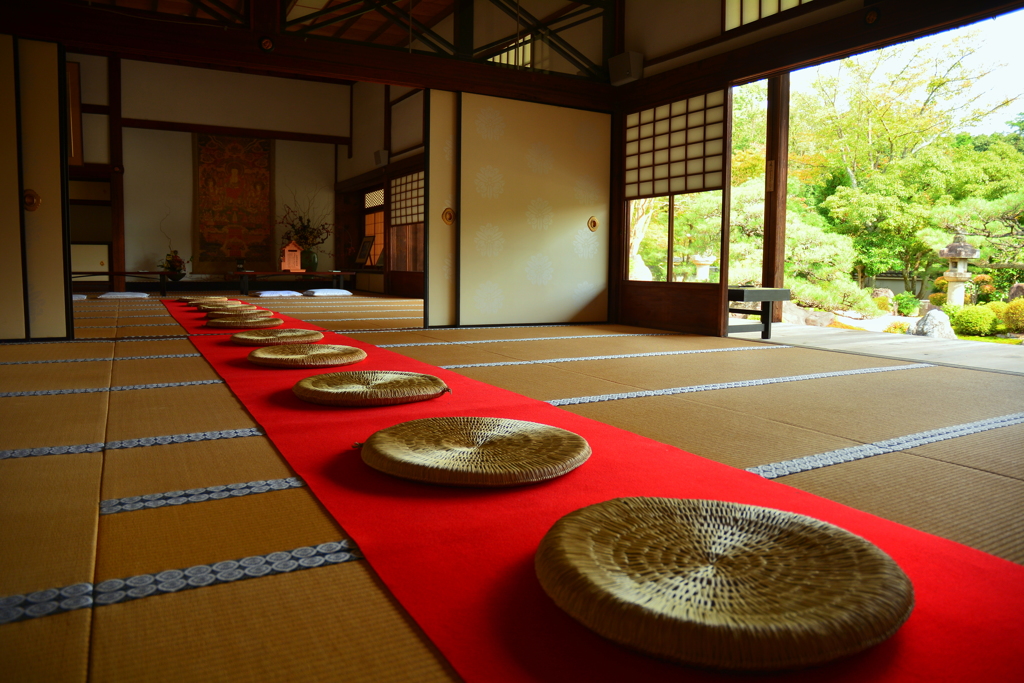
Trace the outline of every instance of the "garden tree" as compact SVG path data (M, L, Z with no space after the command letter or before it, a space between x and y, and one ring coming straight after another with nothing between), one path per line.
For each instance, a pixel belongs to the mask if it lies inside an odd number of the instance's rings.
M995 199L987 199L983 197L970 197L959 203L937 209L936 214L941 226L950 231L959 232L969 237L981 238L968 240L983 251L978 264L1006 268L1024 269L1024 192L1018 192Z
M763 80L733 88L733 122L731 183L733 187L742 185L752 178L758 176L763 176L765 172L767 125L767 82Z
M650 251L656 251L662 242L661 253L663 257L667 249L667 196L632 200L629 204L629 243L628 258L629 280L664 280L664 268L658 273L652 273L649 263L657 267L658 259L651 256ZM650 230L652 222L657 226L654 230ZM642 251L648 253L648 258L644 258Z
M949 242L957 229L950 220L967 215L956 207L1008 191L1024 178L1024 158L1006 145L1011 157L1000 157L997 149L982 153L966 147L942 147L937 143L913 156L892 161L884 173L875 173L858 187L840 187L821 204L836 231L851 236L858 251L855 267L862 285L870 283L874 276L888 269L899 270L903 276L905 288L919 296L923 295L930 279L939 273L945 264L938 256L938 250Z
M1010 133L997 133L978 135L972 135L968 133L960 133L956 135L954 143L958 146L969 146L978 151L986 151L995 143L1001 142L1009 145L1024 155L1024 111L1011 120L1005 123L1012 129Z
M1015 99L1006 99L993 106L978 106L983 94L974 86L991 71L968 67L966 61L976 50L976 34L967 34L952 39L937 50L922 40L835 62L821 69L809 93L794 93L791 106L795 114L792 124L791 161L804 180L820 185L831 183L857 188L873 175L884 172L891 163L915 154L945 137L982 120L995 111L1010 105Z

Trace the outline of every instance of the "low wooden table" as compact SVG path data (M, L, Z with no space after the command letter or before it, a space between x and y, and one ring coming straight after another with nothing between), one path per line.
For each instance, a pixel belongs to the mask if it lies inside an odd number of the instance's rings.
M72 271L71 276L73 280L77 278L93 276L125 276L138 277L148 279L158 278L160 283L160 292L161 296L167 296L167 285L168 277L172 275L177 275L178 273L167 271Z
M296 279L308 277L319 280L331 280L334 289L343 289L345 276L353 276L355 272L331 271L312 271L308 272L276 271L238 271L237 273L240 277L240 295L249 295L250 277L254 280L267 279L274 276L289 276Z
M761 302L760 323L743 322L727 325L727 333L761 331L761 339L770 339L771 331L772 306L774 301L787 301L791 299L790 290L782 288L738 287L729 287L728 292L728 302ZM734 313L757 314L757 312L750 309L733 308L729 307L727 312Z

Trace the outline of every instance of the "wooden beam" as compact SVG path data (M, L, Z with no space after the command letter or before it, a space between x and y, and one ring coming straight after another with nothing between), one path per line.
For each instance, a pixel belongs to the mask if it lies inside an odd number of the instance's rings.
M609 85L569 76L502 69L496 65L475 63L448 57L419 54L369 45L342 43L290 34L271 34L276 49L268 53L258 48L260 34L245 27L228 27L158 21L51 0L36 0L30 3L16 3L3 17L3 31L28 38L58 41L76 51L116 53L125 58L167 61L198 67L254 70L271 75L383 83L413 87L461 91L599 111L611 111L613 92Z
M186 123L122 118L122 127L172 131L242 137L248 137L341 145L349 145L350 137L301 133L281 131Z

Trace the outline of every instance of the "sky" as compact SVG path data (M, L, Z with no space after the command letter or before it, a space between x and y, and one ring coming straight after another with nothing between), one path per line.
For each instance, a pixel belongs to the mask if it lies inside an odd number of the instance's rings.
M966 131L975 134L1008 133L1011 129L1005 123L1024 111L1024 47L1020 44L1024 33L1024 9L978 22L966 27L919 39L923 42L942 44L958 34L974 31L980 31L981 47L971 58L970 65L976 68L984 66L993 68L993 72L981 82L985 95L982 101L994 104L1004 98L1022 97L1008 107L1001 109ZM791 88L796 91L806 88L814 77L817 66L791 73Z

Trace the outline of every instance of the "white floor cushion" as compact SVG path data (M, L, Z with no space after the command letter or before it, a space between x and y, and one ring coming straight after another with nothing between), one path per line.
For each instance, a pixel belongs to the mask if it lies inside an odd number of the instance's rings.
M258 291L253 293L254 296L259 297L288 297L301 296L300 292L289 290L268 290L266 291Z
M132 299L149 298L148 293L142 292L108 292L98 296L99 299Z
M323 289L313 289L307 290L302 294L305 296L351 296L352 294L350 291L342 289L334 289L327 288Z
M83 294L73 294L71 298L75 301L85 300L87 299L87 295Z

